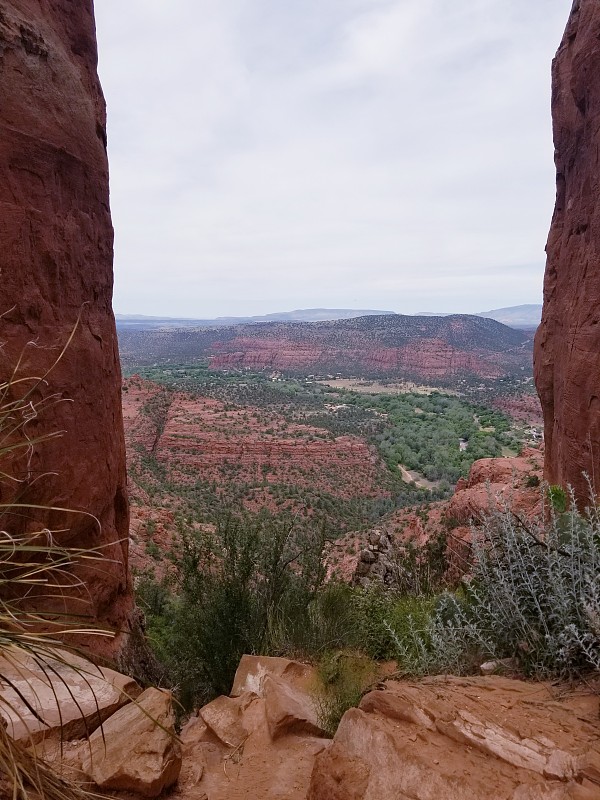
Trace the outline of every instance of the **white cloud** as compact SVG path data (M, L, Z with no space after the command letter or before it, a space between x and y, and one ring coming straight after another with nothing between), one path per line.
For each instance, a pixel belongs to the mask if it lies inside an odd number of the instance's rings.
M550 113L550 63L570 9L569 0L341 0L306 0L302 3L230 0L96 0L101 75L108 103L113 216L116 230L116 309L122 312L201 316L256 313L310 306L370 306L410 313L419 310L471 311L540 300L545 242L554 196Z

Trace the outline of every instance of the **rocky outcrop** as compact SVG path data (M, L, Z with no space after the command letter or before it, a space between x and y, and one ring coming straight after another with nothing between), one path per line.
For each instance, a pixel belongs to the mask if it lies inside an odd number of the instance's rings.
M600 795L598 735L598 698L591 695L561 696L548 684L529 684L503 678L442 678L428 678L420 683L387 682L383 689L365 695L358 708L345 713L330 748L317 756L307 800L409 800L484 800L492 795L499 800L592 800Z
M457 484L455 493L445 506L444 517L450 528L458 526L467 526L472 523L479 524L484 516L492 510L508 508L514 513L526 519L536 515L540 511L541 495L539 487L541 483L542 451L530 448L524 450L521 456L515 457L481 459L473 463L467 479L461 479Z
M367 534L367 540L365 544L360 550L354 576L353 582L365 588L374 582L387 586L393 586L397 585L398 561L399 552L397 547L388 533L380 529L374 529Z
M587 473L597 494L600 489L600 269L599 264L600 218L600 52L600 8L596 0L575 0L563 39L553 64L552 106L557 182L556 204L548 241L542 322L536 337L534 361L536 383L544 411L546 449L545 476L550 484L572 484L581 505L589 501L589 489L583 473Z
M336 579L366 587L373 583L393 587L406 586L407 571L414 571L414 563L407 557L409 547L413 551L412 556L426 552L426 545L436 540L446 542L447 579L453 581L470 569L470 552L473 532L492 511L509 509L524 521L533 520L542 513L542 495L541 491L543 451L535 448L525 448L519 457L480 459L472 464L468 478L458 480L454 495L447 500L430 503L426 508L405 508L392 512L381 520L376 530L349 533L333 542L327 547L325 563L328 579Z
M36 512L36 526L70 529L62 539L77 547L101 547L107 562L78 572L85 584L77 603L72 592L65 609L119 629L126 627L131 604L131 590L127 567L128 510L120 397L120 373L115 326L111 307L113 239L109 202L105 106L96 71L97 58L92 0L0 0L0 267L2 287L0 314L0 378L6 381L21 358L18 377L43 376L52 365L80 319L71 344L44 384L38 385L33 398L41 415L29 423L29 434L62 433L39 447L28 458L11 465L13 475L31 485L19 489L20 501L86 511L65 519L61 514ZM120 643L98 638L94 647L113 654ZM3 502L10 496L8 487L2 487ZM31 383L23 383L14 392L31 388ZM42 394L52 399L39 406ZM18 526L15 517L8 524Z
M101 668L71 653L57 651L41 659L24 651L13 650L0 656L0 715L6 721L8 734L15 740L26 744L79 738L91 733L120 708L138 696L141 690L134 680L109 669Z
M129 796L149 798L156 797L177 781L181 767L181 749L175 733L171 694L151 687L143 692L134 680L111 670L97 667L93 662L63 650L40 650L30 653L14 648L5 648L0 660L0 724L6 724L7 733L19 744L34 751L36 756L51 764L58 774L76 783L108 790L128 792Z
M59 743L52 738L36 745L36 753L44 755L65 775L85 784L137 798L155 797L171 786L171 797L187 800L392 800L487 800L492 795L499 800L595 800L600 796L599 697L593 682L579 688L546 683L528 683L500 676L460 678L446 676L426 678L418 682L392 680L384 667L358 706L345 713L332 741L319 726L318 704L323 688L313 667L283 658L243 656L229 697L221 696L202 708L183 726L179 742L174 733L170 693L151 688L114 713L91 735L65 728L66 740ZM79 680L74 672L64 674L78 701L82 696ZM24 698L34 700L36 687L22 683ZM481 666L495 672L503 664ZM71 734L84 738L69 742Z

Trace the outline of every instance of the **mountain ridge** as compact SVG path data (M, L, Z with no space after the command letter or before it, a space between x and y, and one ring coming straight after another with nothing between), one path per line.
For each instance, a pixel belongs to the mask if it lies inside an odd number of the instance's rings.
M542 304L520 304L522 305L504 307L481 312L478 312L472 316L494 319L503 324L519 329L530 329L537 328L541 320ZM452 316L452 314L435 312L420 312L415 316Z
M366 316L412 316L437 317L458 316L452 312L430 312L426 311L411 315L403 315L394 311L367 309L324 308L310 308L281 312L273 312L265 315L243 316L221 316L213 318L174 317L137 314L116 314L117 327L121 329L128 328L149 329L166 328L225 327L266 322L318 322L351 319ZM469 314L457 314L461 316L476 316L493 319L511 327L526 329L536 328L540 321L542 305L538 304L522 304Z
M204 359L214 369L279 370L292 373L334 374L371 377L442 378L470 375L491 378L531 372L531 336L490 319L469 315L450 315L446 317L420 317L404 315L373 315L342 320L311 322L283 322L273 321L226 327L149 330L124 329L119 331L121 352L124 364L131 366L153 363L188 363Z
M393 315L397 312L368 309L352 309L311 308L307 309L297 309L287 312L275 312L264 315L246 316L221 316L210 319L198 318L155 316L150 316L138 314L116 314L117 326L122 328L134 326L139 328L148 327L217 327L275 321L330 321L338 319L348 319L363 316Z

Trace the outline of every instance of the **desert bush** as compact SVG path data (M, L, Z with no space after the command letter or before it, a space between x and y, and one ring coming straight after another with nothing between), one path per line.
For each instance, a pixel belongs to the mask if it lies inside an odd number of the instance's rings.
M446 531L433 535L423 544L418 546L413 541L408 541L398 549L395 561L395 574L394 583L400 595L416 597L431 596L439 592L445 584L449 564L447 556L448 539ZM425 526L428 521L427 516L421 516Z
M595 503L584 513L579 513L571 497L570 510L559 514L546 508L535 522L529 524L507 509L490 514L473 536L473 572L462 594L443 594L429 618L423 625L412 620L409 631L399 631L389 624L400 660L407 672L419 674L438 672L466 673L483 659L513 658L524 674L539 678L555 677L560 678L577 677L592 669L600 669L600 509Z
M354 601L356 592L350 586L340 583L330 583L318 587L305 607L301 609L277 609L270 622L269 643L271 654L299 658L318 659L325 652L354 645L358 646L357 625Z
M567 511L568 504L568 494L562 486L558 485L552 485L548 487L548 495L552 508L556 514L561 514Z
M228 694L241 656L245 653L276 654L279 649L293 649L311 628L312 603L323 580L322 555L324 536L322 532L296 528L293 519L286 515L275 517L265 512L257 516L225 514L218 520L215 533L182 531L179 553L174 559L175 575L171 589L165 597L148 580L141 586L137 596L148 617L149 633L159 659L165 664L182 703L186 708L204 702L219 694Z

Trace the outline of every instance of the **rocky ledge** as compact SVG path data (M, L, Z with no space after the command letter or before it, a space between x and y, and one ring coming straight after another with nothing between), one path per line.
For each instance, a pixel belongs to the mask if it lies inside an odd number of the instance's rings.
M134 681L77 661L93 679L99 707L77 671L68 668L59 654L60 669L56 675L30 663L28 669L37 672L28 691L26 680L20 688L35 701L38 715L48 720L44 734L37 728L35 747L66 774L101 790L126 794L128 798L156 797L171 786L171 797L189 800L404 800L553 800L597 800L600 796L600 732L598 687L573 688L544 683L530 683L498 676L461 678L433 677L418 682L387 680L366 693L359 706L346 712L332 741L321 727L317 710L318 682L312 667L282 658L243 656L229 697L221 696L199 710L176 737L170 693L151 688L141 693ZM56 713L55 689L70 685L73 697L61 690L61 712L70 723L61 730ZM9 686L0 690L0 705L12 700ZM83 724L72 727L77 713ZM103 678L108 689L99 690Z

